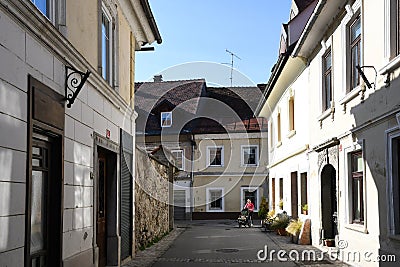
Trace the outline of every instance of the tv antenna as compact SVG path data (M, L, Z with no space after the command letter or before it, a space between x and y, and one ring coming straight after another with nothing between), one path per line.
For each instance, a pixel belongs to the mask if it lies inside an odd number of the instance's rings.
M240 60L242 59L236 55L236 54L232 52L227 49L226 48L226 52L230 54L231 56L231 63L223 63L221 64L226 64L231 66L230 77L230 84L231 88L233 84L233 75L234 63L234 59L235 57Z

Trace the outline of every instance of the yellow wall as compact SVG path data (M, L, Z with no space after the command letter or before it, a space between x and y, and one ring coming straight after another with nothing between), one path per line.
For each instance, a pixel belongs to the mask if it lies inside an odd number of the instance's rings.
M206 191L207 187L211 187L224 188L224 212L240 212L242 207L241 206L241 193L240 188L243 186L252 186L256 187L261 185L265 179L264 175L255 177L247 176L239 177L241 176L225 176L221 177L209 176L197 176L194 180L193 188L194 200L194 206L195 204L194 212L206 212L206 206L203 204L206 203ZM259 204L264 193L263 189L259 187L259 195L258 204Z
M98 20L99 8L97 0L66 0L67 16L67 38L88 61L96 70L98 67Z
M131 46L130 48L131 40L131 33L130 28L127 21L122 13L121 9L118 7L118 20L119 33L118 31L119 37L119 45L118 49L119 55L119 90L120 94L124 100L128 103L130 103L131 85L131 75L130 70L131 66L130 61L131 55Z

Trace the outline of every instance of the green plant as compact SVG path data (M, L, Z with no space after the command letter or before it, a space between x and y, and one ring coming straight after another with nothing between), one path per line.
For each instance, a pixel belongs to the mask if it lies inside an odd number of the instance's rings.
M288 226L290 221L290 217L285 213L287 212L285 212L277 214L273 220L271 227L271 229L284 229Z
M261 202L259 208L258 215L261 219L265 219L268 213L268 202L267 202L265 197L262 197Z
M292 220L286 228L286 231L290 234L294 236L296 236L300 233L303 223L299 219L297 220Z
M274 210L270 210L267 214L267 219L272 221L275 215L275 210L273 209Z
M283 210L283 206L284 204L283 199L280 199L278 205L281 210Z
M302 208L303 211L308 211L308 204L307 203L303 205Z

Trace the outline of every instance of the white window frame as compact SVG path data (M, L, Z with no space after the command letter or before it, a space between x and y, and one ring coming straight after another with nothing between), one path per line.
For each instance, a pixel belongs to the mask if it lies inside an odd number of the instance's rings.
M56 21L56 0L45 0L46 4L46 10L48 13L49 14L44 14L35 3L36 0L30 0L37 9L38 10L50 21L51 21L54 25Z
M259 146L257 145L241 145L241 165L242 167L251 166L259 166ZM248 148L252 148L250 147L256 147L256 164L245 164L244 161L244 149Z
M180 168L177 166L175 166L181 170L184 170L185 168L185 163L184 150L182 149L175 149L170 151L172 152L170 153L181 153L182 162L182 166Z
M207 146L207 159L206 166L209 167L223 167L224 165L224 146ZM211 149L219 149L217 148L221 148L221 165L211 165L211 154L210 156Z
M109 22L109 26L108 24L109 30L109 43L108 54L109 52L108 59L109 62L108 67L109 67L108 72L109 79L108 81L106 77L103 76L104 69L104 65L103 58L102 52L103 54L103 41L102 43L103 32L102 27L103 29L103 24L100 20L101 30L100 43L101 55L100 59L101 65L101 75L107 82L109 84L114 87L114 77L115 71L114 62L115 54L114 52L115 46L114 42L115 32L113 24L114 24L114 17L111 12L106 6L103 1L102 3L101 14L101 20L102 20L103 13L104 15Z
M249 186L245 187L241 187L240 189L241 195L241 204L240 211L244 207L246 203L244 202L247 200L244 200L244 191L247 190L252 190L256 191L257 204L258 205L254 207L254 212L258 212L260 203L260 196L259 198L260 191L260 187L254 187Z
M172 112L161 112L161 120L160 124L162 128L167 128L172 126L173 121L172 118L173 120L172 116ZM167 115L168 116L169 114L170 118L170 122L172 122L168 125L163 125L163 115Z
M345 166L344 170L346 179L345 188L345 204L346 213L345 222L345 228L359 232L367 234L368 232L367 226L368 222L368 215L367 188L366 170L365 147L365 141L362 139L350 146L345 148L343 151L345 160ZM353 188L352 190L353 183L351 165L351 157L353 152L361 150L363 161L363 194L364 206L363 204L364 212L364 224L353 223L352 207L353 203L352 201L353 197Z
M225 211L224 196L225 196L224 192L224 188L222 187L209 187L211 188L206 188L206 211L209 212L223 212ZM210 204L211 206L211 201L210 197L211 197L210 191L216 191L219 190L221 191L221 209L211 209Z
M386 131L386 152L387 174L387 183L386 187L387 189L387 199L388 207L392 207L389 209L387 209L388 223L388 231L389 237L393 237L400 240L400 226L398 230L396 227L395 216L396 218L395 210L398 210L400 203L399 205L400 193L396 197L393 189L393 185L395 182L400 183L400 178L398 175L398 171L395 167L393 163L396 158L393 157L393 146L395 139L400 138L400 122L399 125L393 128ZM397 217L400 218L400 214L397 214ZM396 167L399 168L399 166Z

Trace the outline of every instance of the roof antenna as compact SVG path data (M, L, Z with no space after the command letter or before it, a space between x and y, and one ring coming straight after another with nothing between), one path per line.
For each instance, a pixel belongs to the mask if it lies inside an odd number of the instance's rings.
M233 75L234 61L234 57L235 57L240 60L242 59L236 55L236 54L232 52L227 49L226 48L226 52L230 54L231 56L231 63L221 63L223 64L227 64L231 66L230 79L230 87L232 87L233 83Z

